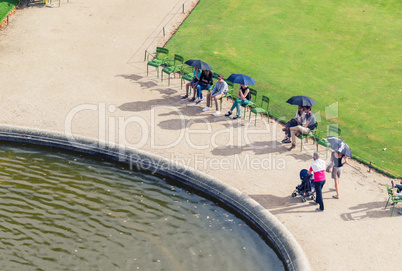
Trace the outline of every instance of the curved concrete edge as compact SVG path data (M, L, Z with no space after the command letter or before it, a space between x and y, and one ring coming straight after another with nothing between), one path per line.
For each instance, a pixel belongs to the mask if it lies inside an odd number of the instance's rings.
M103 142L98 140L80 136L30 128L6 125L0 125L0 141L23 143L43 146L74 151L102 157L127 164L138 170L148 171L152 173L167 177L175 181L192 188L223 204L234 211L256 229L258 233L267 239L272 247L279 255L287 270L311 270L308 260L300 246L291 234L271 213L250 197L236 189L227 185L215 178L191 168L165 158L159 156L135 149L116 144Z

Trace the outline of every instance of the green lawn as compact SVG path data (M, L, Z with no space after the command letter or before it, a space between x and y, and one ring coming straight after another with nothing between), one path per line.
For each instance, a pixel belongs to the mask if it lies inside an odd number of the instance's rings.
M402 144L401 120L402 70L402 6L399 0L380 1L376 0L355 1L337 0L284 0L257 1L253 0L223 0L219 1L201 0L197 6L166 46L171 52L183 55L185 59L196 58L201 59L211 64L215 72L223 73L227 76L233 73L243 73L252 76L256 81L259 98L264 94L270 96L272 113L276 118L283 117L287 120L294 114L297 108L284 102L293 95L307 95L313 97L317 102L313 109L314 113L321 118L318 130L324 130L327 124L337 123L342 130L342 138L351 146L353 154L365 159L395 175L402 176L401 158Z
M0 0L0 23L7 15L20 1L21 0L6 0L4 1Z

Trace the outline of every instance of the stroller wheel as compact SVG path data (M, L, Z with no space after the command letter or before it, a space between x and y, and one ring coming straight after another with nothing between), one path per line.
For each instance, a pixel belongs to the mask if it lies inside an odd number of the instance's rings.
M306 198L303 197L302 200L302 202L306 202Z
M298 196L297 195L294 191L291 196L294 197Z

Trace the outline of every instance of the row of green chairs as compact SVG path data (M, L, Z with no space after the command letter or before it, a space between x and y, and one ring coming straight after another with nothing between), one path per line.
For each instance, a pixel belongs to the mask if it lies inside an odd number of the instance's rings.
M147 60L147 77L149 72L148 66L152 66L156 68L157 72L157 78L159 78L159 67L163 65L163 68L161 74L161 80L163 83L163 73L166 73L168 76L168 84L170 87L170 76L173 72L174 78L176 73L178 73L182 71L182 67L184 64L184 58L181 56L177 54L176 53L172 59L169 58L169 50L166 48L161 47L157 47L155 53L149 54L148 53ZM153 57L152 61L149 57Z
M173 59L169 59L169 49L161 47L156 47L156 53L148 54L147 59L147 77L149 73L148 66L152 66L156 68L157 72L157 78L159 78L159 67L162 66L164 67L161 73L161 81L163 81L163 73L168 74L168 84L170 87L170 76L173 72L175 78L175 74L177 73L181 74L181 90L183 86L183 81L191 81L193 78L193 74L194 68L185 64L184 63L184 59L182 56L175 54ZM248 108L250 112L249 115L249 122L251 118L251 113L255 113L255 126L256 124L257 114L266 115L269 117L269 99L267 96L263 96L259 108L257 105L257 92L254 88L250 88L251 99L249 105L242 105L244 108L244 119ZM232 82L226 81L229 89L225 97L234 100L237 95L233 89L234 85ZM217 79L219 73L213 73L213 77ZM222 97L220 100L220 110L222 110ZM191 88L189 93L191 95ZM211 106L212 106L213 101L212 99ZM150 57L154 57L151 60ZM209 92L212 88L208 90Z
M392 188L389 188L388 184L386 184L386 187L388 195L389 196L385 208L386 209L388 205L390 200L393 202L393 206L392 208L391 215L392 217L393 213L395 206L398 202L402 202L402 199L398 199L400 198L394 196L393 193Z

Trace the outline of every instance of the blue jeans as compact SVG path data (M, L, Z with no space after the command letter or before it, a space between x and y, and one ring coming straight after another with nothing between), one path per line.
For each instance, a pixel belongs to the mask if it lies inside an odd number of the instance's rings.
M202 87L199 83L197 86L197 97L201 99L203 99L202 89L203 90L211 88L211 85L203 86Z
M251 102L248 100L236 99L231 108L230 111L234 111L233 110L236 106L237 111L237 115L241 115L241 105L247 105Z
M318 203L320 207L320 210L324 210L324 205L322 195L322 189L325 183L325 180L321 181L315 182L314 183L316 194L316 203Z

